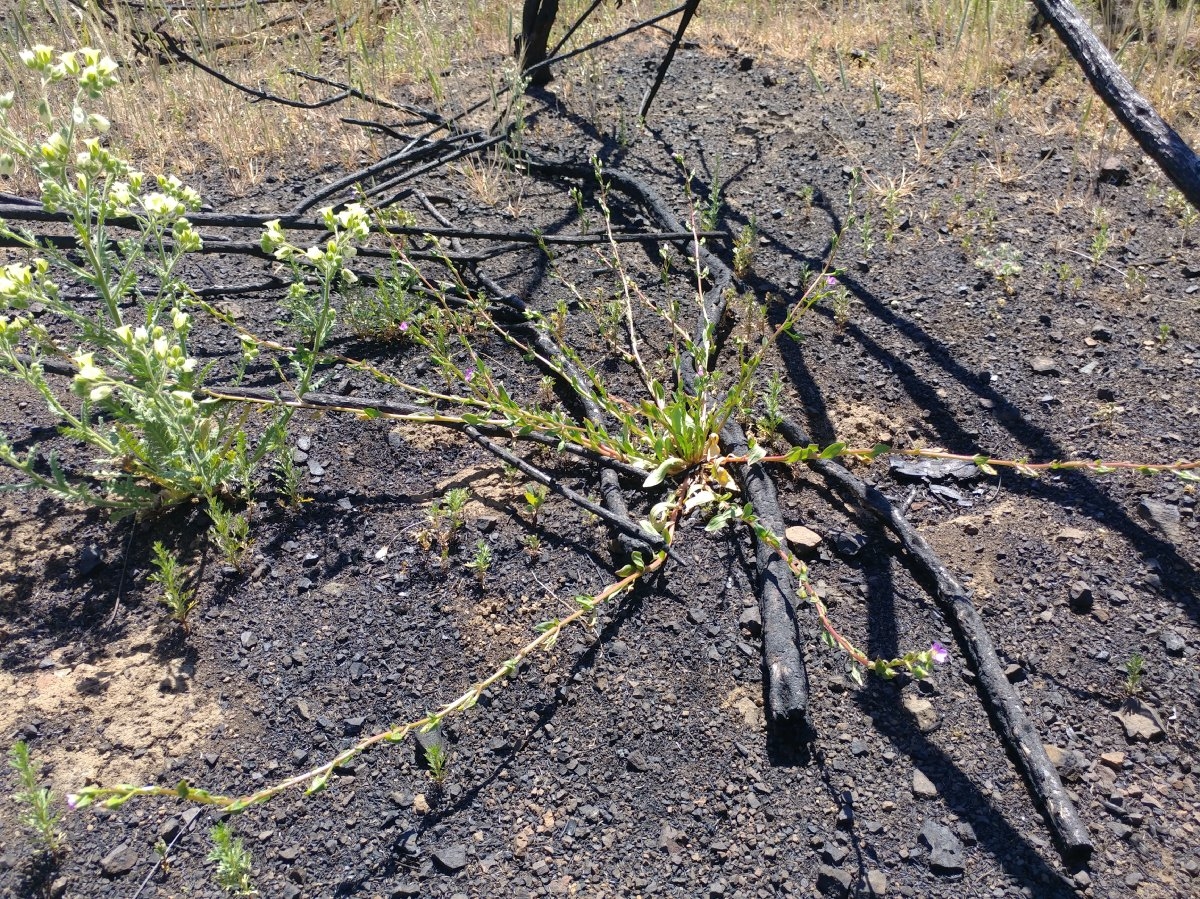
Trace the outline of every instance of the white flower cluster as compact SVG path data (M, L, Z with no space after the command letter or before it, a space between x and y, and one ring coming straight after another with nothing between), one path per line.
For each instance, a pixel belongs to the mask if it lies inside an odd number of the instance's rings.
M78 51L60 53L56 63L54 48L40 44L20 52L20 60L30 70L40 73L46 82L55 82L68 78L74 78L82 90L93 99L98 98L104 90L118 82L115 72L119 66L96 48L82 48Z
M321 209L319 214L324 224L333 235L324 246L312 246L303 250L289 242L280 220L272 220L266 223L261 243L262 249L281 261L304 261L326 275L336 274L346 283L355 283L358 279L354 273L345 267L346 262L355 256L357 251L352 241L366 240L370 232L370 217L361 203L348 203L340 212L334 213L332 206Z
M197 359L186 356L182 341L190 327L190 316L176 307L172 312L172 323L175 333L171 334L159 324L151 328L122 325L113 330L113 335L124 348L130 367L150 369L166 376L166 380L174 380L181 374L191 374L197 367ZM94 354L80 352L73 359L79 370L74 379L73 388L77 394L86 396L95 403L109 397L120 384L95 363ZM170 394L186 408L194 408L195 402L189 390L175 390Z

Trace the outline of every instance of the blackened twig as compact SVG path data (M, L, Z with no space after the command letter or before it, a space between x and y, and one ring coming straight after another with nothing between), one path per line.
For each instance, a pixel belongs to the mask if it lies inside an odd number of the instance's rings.
M998 734L1022 774L1037 803L1045 810L1050 827L1070 861L1085 859L1092 853L1093 843L1044 748L1041 738L1025 713L1021 699L1007 679L988 632L968 593L956 580L923 537L878 489L867 484L834 460L808 460L811 466L896 534L920 572L933 584L936 601L951 623L959 645L976 672L977 687L997 726ZM795 422L785 417L779 431L793 446L809 445L809 435Z
M699 6L699 0L689 0L682 15L674 37L671 42L663 59L658 68L655 79L644 98L639 113L639 118L645 120L655 97L664 80L676 52L693 17Z

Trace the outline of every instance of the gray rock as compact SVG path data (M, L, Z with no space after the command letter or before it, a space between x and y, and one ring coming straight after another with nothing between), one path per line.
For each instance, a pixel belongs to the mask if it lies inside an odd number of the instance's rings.
M649 765L643 754L640 750L634 750L628 754L626 762L629 769L636 772L644 772L649 769Z
M64 899L67 889L69 885L69 880L64 876L60 876L51 883L49 889L49 893L50 899Z
M456 873L466 867L468 860L466 847L462 845L453 845L436 851L433 855L434 861L449 873Z
M159 838L169 845L179 835L181 828L181 823L177 818L172 817L165 820L159 828L158 833Z
M1129 182L1131 173L1128 167L1116 156L1109 156L1103 162L1099 171L1099 181L1117 186L1123 186Z
M240 642L243 648L248 650L254 647L257 643L257 639L253 632L247 630L242 632L240 635Z
M936 798L938 794L937 788L927 776L917 768L913 771L912 784L912 789L915 796L928 799Z
M831 865L839 865L845 860L849 853L847 848L831 840L827 840L823 845L821 856L824 861Z
M1123 705L1121 709L1113 714L1122 725L1129 740L1142 740L1148 742L1160 739L1165 736L1164 726L1156 710L1151 706L1136 697L1130 697Z
M762 628L762 624L760 612L757 605L745 609L739 618L739 627L751 637L756 638L761 634Z
M817 889L822 895L839 899L848 896L853 879L850 872L824 865L819 868L816 883Z
M1182 656L1186 645L1182 637L1176 633L1168 631L1160 634L1159 639L1169 655L1176 656Z
M366 716L346 717L343 722L343 731L344 735L350 737L359 735L362 731L366 721Z
M76 572L79 577L86 577L103 564L103 556L95 543L89 543L80 550L76 563Z
M1174 543L1180 543L1183 539L1180 511L1177 506L1152 499L1144 499L1138 505L1138 514L1156 527L1168 539Z
M1076 581L1069 586L1069 601L1071 609L1078 613L1085 613L1091 610L1094 604L1094 594L1092 588L1086 582Z
M1056 361L1048 357L1040 356L1030 360L1029 364L1031 368L1035 373L1052 375L1061 373Z
M940 724L940 719L934 708L933 704L930 700L904 693L901 700L903 706L915 719L919 729L923 733L928 733L937 729Z
M280 894L283 899L300 899L302 894L300 889L295 883L286 883L282 889Z
M834 547L843 558L855 558L867 544L867 539L865 535L840 532L833 536Z
M411 899L411 897L416 897L420 895L421 889L420 884L413 882L406 882L398 885L392 889L391 895L392 899Z
M866 884L870 895L877 897L881 897L887 894L888 880L885 873L877 869L873 869L867 872L866 879Z
M894 458L890 463L890 470L895 475L908 478L936 480L943 480L949 478L960 481L969 481L979 478L982 473L973 462L959 460L914 459Z
M108 877L120 877L129 873L137 864L139 860L138 854L128 843L124 843L111 850L100 862L101 871Z
M929 848L929 864L932 871L939 874L958 874L964 870L964 848L958 837L947 827L932 819L927 819L920 830L920 841Z

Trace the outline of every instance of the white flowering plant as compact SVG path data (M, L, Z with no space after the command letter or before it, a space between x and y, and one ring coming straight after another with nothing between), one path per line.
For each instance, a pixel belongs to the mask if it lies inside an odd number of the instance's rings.
M243 412L237 413L200 393L206 372L188 352L191 292L178 272L182 259L203 246L186 215L200 209L200 196L173 176L151 177L134 170L105 143L109 121L87 108L117 81L116 64L93 48L63 53L41 45L20 53L21 62L41 80L37 111L45 133L32 140L14 128L7 117L15 95L0 95L0 172L26 168L38 179L43 209L64 216L71 239L69 247L0 220L0 237L28 254L26 260L0 266L0 373L29 384L42 395L65 436L83 444L96 455L86 479L69 477L53 455L43 464L36 449L19 455L5 435L0 434L0 461L22 472L24 480L7 488L40 487L66 499L105 506L119 513L168 506L196 498L227 514L226 504L248 491L254 467L271 449L283 430L273 424L255 449L248 448ZM73 365L72 398L46 380L46 366Z
M330 235L324 244L301 248L290 241L279 220L267 222L260 244L263 250L291 268L292 278L284 304L289 317L289 325L299 334L300 342L291 355L295 378L294 388L298 396L302 396L315 386L314 377L321 350L333 329L336 319L333 296L338 289L356 284L359 280L348 264L357 253L356 244L366 240L370 232L370 216L362 204L354 202L335 212L332 206L324 208L318 213Z

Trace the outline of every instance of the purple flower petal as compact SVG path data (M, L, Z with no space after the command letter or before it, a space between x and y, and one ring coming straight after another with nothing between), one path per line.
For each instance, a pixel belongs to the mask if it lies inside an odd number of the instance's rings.
M930 650L930 655L934 662L938 664L943 664L949 659L949 653L945 646L938 641L934 641Z
M402 332L408 331L409 325L407 321L400 322L399 329Z
M473 367L467 369L464 373L464 377L465 381L469 383L474 378L475 374L475 370Z
M834 288L839 286L839 282L836 277L831 275L826 277L826 286L829 288Z

